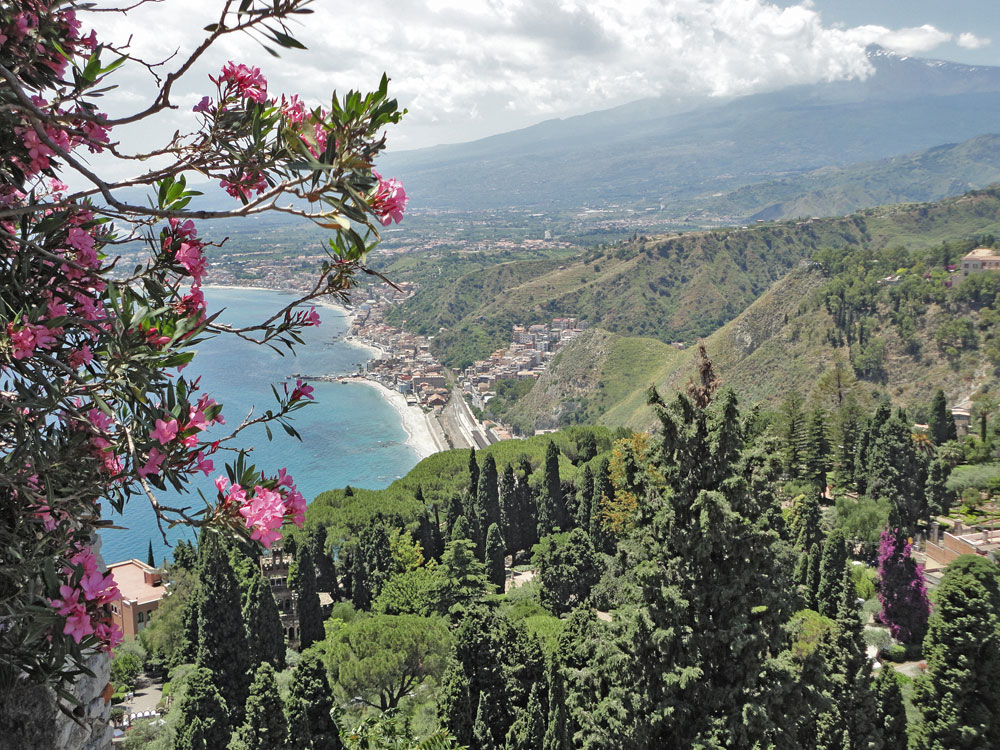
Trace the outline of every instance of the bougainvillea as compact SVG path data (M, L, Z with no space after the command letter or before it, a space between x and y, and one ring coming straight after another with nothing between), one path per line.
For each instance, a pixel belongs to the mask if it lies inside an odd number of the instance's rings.
M885 528L881 536L878 558L878 571L877 594L882 607L879 619L889 626L892 637L904 644L921 642L927 630L930 608L922 573L922 567L911 557L911 544L898 529L892 530Z
M277 423L293 436L292 413L312 401L311 387L301 383L275 391L277 403L258 417L242 419L226 436L207 440L204 430L226 422L207 385L183 375L198 346L209 346L213 336L234 335L261 344L294 350L303 328L319 324L319 315L302 303L323 295L345 296L377 236L377 224L401 220L407 197L397 180L384 180L371 169L385 141L382 130L401 117L384 76L376 92L333 97L327 107L309 107L295 94L272 95L260 68L231 61L209 83L215 91L195 105L197 127L155 150L159 165L124 181L109 181L88 165L85 154L102 153L134 168L148 155L129 153L114 139L117 128L134 127L172 108L171 89L218 38L247 31L283 49L298 47L285 22L308 11L306 0L262 0L222 4L218 22L207 27L201 43L166 76L83 26L90 4L52 0L13 0L0 6L0 681L7 686L24 679L57 683L79 674L86 649L111 648L121 637L110 624L106 605L118 595L113 578L102 571L90 547L108 506L120 512L128 501L151 502L160 523L208 526L269 545L280 537L283 523L303 523L305 501L284 468L271 475L249 464L237 436L253 424ZM308 290L273 316L239 329L208 315L202 286L213 241L200 235L195 219L238 218L280 209L331 230L327 254ZM97 108L116 70L125 64L150 71L159 87L148 107L112 119ZM163 505L157 494L168 487L184 493L195 475L216 473L222 447L233 451L216 483L218 496L201 510ZM210 178L235 199L230 210L195 210L190 204L199 194L186 185L189 173ZM145 246L144 257L127 263L117 255L120 246ZM129 202L137 187L148 187L150 201Z

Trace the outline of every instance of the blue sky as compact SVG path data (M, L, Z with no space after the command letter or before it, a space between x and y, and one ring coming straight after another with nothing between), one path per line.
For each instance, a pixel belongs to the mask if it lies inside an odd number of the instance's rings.
M179 109L133 136L147 142L150 134L191 127L190 107L207 91L207 77L229 59L258 63L269 79L271 93L299 92L309 101L321 103L333 89L373 88L384 70L392 80L392 90L410 114L390 135L390 148L402 149L469 140L522 127L547 119L575 115L655 95L728 96L772 90L788 85L866 76L871 70L864 54L865 45L875 42L902 54L1000 66L1000 14L996 0L374 0L354 4L320 0L297 35L309 48L309 52L286 52L280 60L272 59L248 38L232 38L204 59L175 89ZM202 0L171 0L143 6L128 16L101 14L91 20L103 38L133 36L133 50L151 60L192 49L199 39L192 31L214 21L219 3ZM151 93L147 73L136 65L121 77L122 88L107 100L112 110L123 111L135 106Z

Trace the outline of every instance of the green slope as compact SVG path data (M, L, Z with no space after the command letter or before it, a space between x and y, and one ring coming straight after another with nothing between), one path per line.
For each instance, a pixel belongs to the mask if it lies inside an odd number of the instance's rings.
M614 334L652 338L664 343L707 336L735 317L792 268L824 247L867 247L878 249L901 244L912 250L924 250L945 241L991 232L1000 235L1000 188L991 188L935 203L898 205L865 210L844 217L811 221L790 221L636 240L583 255L522 262L488 264L488 258L477 258L478 265L469 269L467 259L444 257L433 261L437 266L412 277L422 285L416 296L392 312L391 320L423 333L438 334L433 345L438 356L449 366L459 366L485 356L509 340L509 327L517 322L532 323L570 314ZM447 276L455 268L468 270Z

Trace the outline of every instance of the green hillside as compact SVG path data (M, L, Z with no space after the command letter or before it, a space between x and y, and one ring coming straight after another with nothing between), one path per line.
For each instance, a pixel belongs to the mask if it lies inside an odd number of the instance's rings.
M983 274L951 289L944 284L949 276L914 253L907 262L899 251L876 252L831 250L817 255L828 263L811 263L790 273L735 319L705 339L707 351L725 385L733 387L745 402L774 405L793 389L808 397L826 386L821 379L840 363L850 388L862 398L888 395L894 402L922 409L940 387L954 404L985 387L997 388L1000 374L1000 274ZM569 344L528 395L514 408L515 419L522 428L549 427L591 419L610 426L648 427L654 419L645 402L647 388L654 384L664 392L683 388L695 371L695 348L678 351L652 339L626 338L595 329ZM880 285L877 280L902 266L908 262L898 286Z
M900 244L914 251L926 250L945 241L989 233L1000 235L1000 188L991 188L935 203L898 205L865 210L844 217L810 221L786 221L736 228L654 237L639 237L632 241L570 257L552 257L528 263L504 262L502 257L475 256L475 266L467 255L451 254L425 262L433 265L409 276L422 286L413 298L392 312L390 320L422 333L435 334L434 350L446 365L459 366L485 356L508 340L511 324L537 322L568 314L614 334L652 338L664 343L707 336L733 319L798 264L823 248L884 248Z

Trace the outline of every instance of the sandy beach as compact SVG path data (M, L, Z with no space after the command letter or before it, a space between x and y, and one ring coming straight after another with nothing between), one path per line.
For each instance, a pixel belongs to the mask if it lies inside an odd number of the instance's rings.
M427 414L418 406L408 406L404 395L388 388L374 381L358 377L343 378L345 382L361 383L375 388L390 403L400 416L403 428L407 434L406 442L417 454L420 459L449 448L440 430L435 430L431 422L433 415ZM352 347L363 351L370 359L381 356L384 352L379 348L350 336L343 338L344 343ZM296 290L276 289L261 287L211 284L205 285L206 289L221 289L267 291L285 294L296 294ZM350 317L352 312L340 303L322 299L310 300L310 304L330 308Z
M421 407L407 405L405 396L399 392L391 390L377 382L363 378L343 378L341 381L364 384L377 389L399 414L404 429L408 436L406 442L417 454L420 460L440 451L449 449L447 445L442 446L430 421L434 419L433 415L425 413Z

